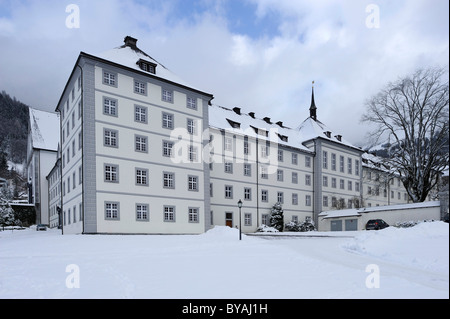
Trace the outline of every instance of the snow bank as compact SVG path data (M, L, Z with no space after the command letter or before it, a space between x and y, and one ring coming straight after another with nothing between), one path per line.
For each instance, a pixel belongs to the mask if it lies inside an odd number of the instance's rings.
M426 270L442 272L448 272L449 266L449 227L448 223L440 222L424 222L410 228L401 228L391 227L378 231L367 231L361 233L351 240L341 246L348 251L406 265L420 268Z

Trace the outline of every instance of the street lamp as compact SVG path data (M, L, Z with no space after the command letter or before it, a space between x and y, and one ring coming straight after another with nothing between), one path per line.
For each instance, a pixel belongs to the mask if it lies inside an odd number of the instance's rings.
M241 226L242 224L241 219L241 215L242 201L240 200L238 201L239 213L239 240L242 240L242 233Z

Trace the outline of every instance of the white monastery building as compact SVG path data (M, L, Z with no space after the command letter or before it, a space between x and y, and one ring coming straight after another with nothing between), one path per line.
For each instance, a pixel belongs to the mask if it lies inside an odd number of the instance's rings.
M241 226L244 232L253 232L263 224L267 225L271 207L277 202L282 203L286 222L310 219L317 223L321 212L338 208L355 208L408 202L406 192L394 177L381 189L375 178L387 173L361 150L319 121L313 91L309 117L296 128L289 128L268 118L260 118L253 112L245 113L239 108L229 109L212 104L213 95L189 85L137 47L137 39L127 36L124 45L96 56L81 51L56 108L60 116L61 142L61 207L63 233L104 234L199 234L216 225ZM243 203L241 222L237 203L240 199Z

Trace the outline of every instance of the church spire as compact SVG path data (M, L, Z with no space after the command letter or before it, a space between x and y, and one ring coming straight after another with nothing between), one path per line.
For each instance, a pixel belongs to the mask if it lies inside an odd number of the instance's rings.
M317 108L315 104L314 95L314 84L315 82L313 80L312 85L312 92L311 105L309 111L310 109L310 117L315 121L317 121Z

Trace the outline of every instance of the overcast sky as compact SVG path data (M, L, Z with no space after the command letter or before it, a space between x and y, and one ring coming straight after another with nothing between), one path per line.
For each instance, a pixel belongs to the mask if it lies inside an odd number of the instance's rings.
M193 86L214 95L214 103L227 107L241 106L244 112L254 111L259 118L268 117L296 128L309 114L312 81L315 81L315 99L320 120L352 143L360 146L366 140L367 124L361 124L360 119L365 110L364 102L388 83L421 67L438 66L448 67L449 45L449 0L443 0L345 0L318 0L312 1L290 0L151 0L120 1L116 0L44 1L0 0L0 89L35 108L53 112L80 51L95 54L122 45L124 37L128 35L138 38L138 47L150 55ZM65 12L70 3L79 7L79 28L68 28L65 21L73 12Z

